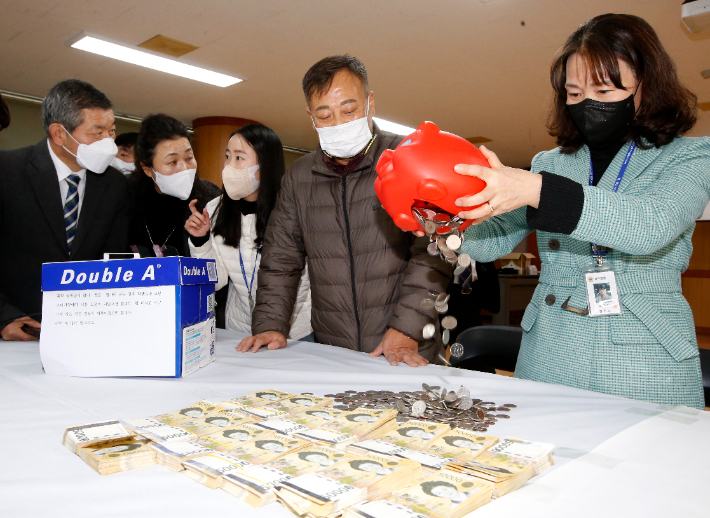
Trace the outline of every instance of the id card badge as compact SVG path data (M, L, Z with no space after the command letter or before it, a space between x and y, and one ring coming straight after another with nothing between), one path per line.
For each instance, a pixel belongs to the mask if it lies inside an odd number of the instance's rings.
M589 316L594 317L608 315L617 315L622 313L621 305L614 271L608 268L594 266L590 266L584 270L584 280L587 293L589 308Z

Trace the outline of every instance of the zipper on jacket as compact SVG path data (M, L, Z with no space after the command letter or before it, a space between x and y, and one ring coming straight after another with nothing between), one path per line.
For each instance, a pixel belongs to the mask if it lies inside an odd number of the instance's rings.
M354 307L357 330L357 341L358 351L361 351L361 327L358 310L354 266L354 259L352 247L351 234L347 208L346 185L346 175L342 177L342 185L343 187L342 196L344 217L346 226L347 240L350 263L351 282L352 290L352 295Z

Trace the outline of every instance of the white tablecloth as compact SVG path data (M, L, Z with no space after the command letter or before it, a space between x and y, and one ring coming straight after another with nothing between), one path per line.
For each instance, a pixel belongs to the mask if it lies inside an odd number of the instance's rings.
M42 374L37 343L0 342L0 407L3 422L0 426L0 517L65 516L140 516L180 518L201 516L284 517L293 516L277 504L254 510L220 490L213 491L161 466L101 477L60 444L65 427L103 419L141 417L172 411L203 399L218 401L269 387L293 393L312 392L318 395L347 390L418 390L423 382L449 388L468 387L475 398L518 405L508 420L500 420L488 433L501 437L512 436L556 444L556 466L529 482L525 487L474 512L473 517L509 516L512 511L528 517L571 516L710 516L704 495L710 485L710 414L683 407L671 408L559 386L437 366L413 369L405 365L392 367L384 359L320 344L294 343L282 350L239 354L233 349L243 335L226 331L218 331L217 361L185 379L136 379L56 377ZM97 343L97 354L110 358Z

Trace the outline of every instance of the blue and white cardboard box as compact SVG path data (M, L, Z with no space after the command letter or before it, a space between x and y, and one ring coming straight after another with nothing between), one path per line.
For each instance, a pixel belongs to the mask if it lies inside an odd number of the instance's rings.
M217 273L215 260L181 257L165 257L102 261L48 263L43 265L42 274L43 301L40 352L44 369L47 374L87 377L120 376L185 377L214 360L215 324L214 302Z

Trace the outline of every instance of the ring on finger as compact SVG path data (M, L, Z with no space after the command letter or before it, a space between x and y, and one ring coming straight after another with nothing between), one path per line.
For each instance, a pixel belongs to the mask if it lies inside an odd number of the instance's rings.
M495 212L495 210L493 206L492 206L490 202L491 201L487 202L490 208L491 212L491 213Z

